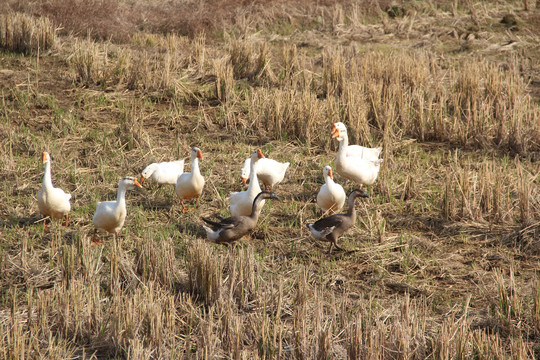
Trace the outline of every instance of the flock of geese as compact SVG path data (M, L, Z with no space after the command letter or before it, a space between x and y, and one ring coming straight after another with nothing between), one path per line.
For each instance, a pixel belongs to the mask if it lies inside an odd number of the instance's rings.
M356 218L354 202L357 197L370 197L361 187L372 185L376 180L383 160L379 158L382 148L369 148L356 145L349 145L346 126L340 122L333 124L331 135L340 142L335 165L337 173L359 185L358 189L352 191L347 200L348 209L346 213L339 213L343 207L347 197L342 186L334 182L332 167L324 166L323 173L325 181L317 195L317 204L326 216L311 224L306 224L314 239L330 243L329 252L335 247L342 250L337 244L338 238L355 224ZM249 186L245 191L231 192L230 199L230 211L233 216L226 218L217 217L216 221L202 217L208 240L222 244L229 244L246 235L255 228L260 214L266 200L280 198L271 190L282 181L290 164L266 158L259 148L244 163L241 173L242 181ZM195 199L197 204L206 182L200 171L199 162L203 157L201 150L196 147L191 150L191 173L184 172L184 160L149 164L141 173L140 183L136 177L125 177L119 182L116 201L108 201L98 202L92 219L94 227L92 243L98 245L102 244L97 237L97 232L101 231L113 234L116 239L124 223L127 214L126 201L126 192L142 185L146 179L162 184L174 185L184 213L188 211L184 201ZM48 153L44 151L42 158L44 165L44 173L42 187L37 196L39 210L43 217L44 228L47 228L47 218L65 219L64 225L68 227L71 195L66 193L62 189L53 187L51 175L51 159ZM263 182L265 190L261 190L259 179Z

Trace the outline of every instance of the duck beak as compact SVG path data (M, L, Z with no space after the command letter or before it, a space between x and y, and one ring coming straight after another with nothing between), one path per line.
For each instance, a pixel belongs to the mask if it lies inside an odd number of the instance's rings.
M340 137L339 136L339 130L336 126L335 124L334 124L331 131L332 138Z
M201 150L200 149L197 153L197 158L201 159L202 161L203 157Z
M143 183L146 178L141 174L141 179L140 181L141 187Z
M272 193L271 198L271 199L280 200L280 199L276 194Z
M328 169L328 175L332 180L333 178L333 173L331 168L329 171Z
M142 188L142 186L137 179L136 177L134 180L134 185L138 187Z
M46 152L43 152L42 155L42 159L43 163L46 163L48 161L48 157Z
M247 185L247 181L248 179L244 177L241 177L241 179L243 183L244 186Z
M265 157L262 152L261 149L257 149L258 158L261 159L259 158L263 158Z

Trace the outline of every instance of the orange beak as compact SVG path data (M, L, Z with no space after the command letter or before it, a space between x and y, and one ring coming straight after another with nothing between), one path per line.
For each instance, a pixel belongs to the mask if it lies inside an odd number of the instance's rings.
M247 185L247 178L241 177L241 179L243 183L244 186Z
M265 157L262 152L261 149L257 149L258 158L261 159L259 158L263 158Z
M43 163L46 163L48 160L48 156L46 152L43 152L42 155L42 159Z
M141 174L141 179L140 181L141 187L143 183L146 178Z
M328 175L332 180L333 178L333 174L332 169L329 169L328 171Z
M339 130L336 126L335 124L334 124L331 131L332 138L335 138L339 136Z
M201 151L200 149L197 153L197 157L202 160L203 158L203 156Z
M142 188L142 185L140 184L136 178L134 180L134 185L138 187Z

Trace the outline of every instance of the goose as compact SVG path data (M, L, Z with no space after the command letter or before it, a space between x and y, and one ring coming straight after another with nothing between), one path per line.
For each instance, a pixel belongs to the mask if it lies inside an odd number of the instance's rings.
M142 187L137 178L131 177L124 177L119 183L117 193L117 201L108 201L98 202L92 220L95 228L93 234L92 243L96 245L101 245L102 243L98 241L96 236L98 230L114 234L116 240L119 232L123 226L127 213L125 196L127 190L132 190L136 187Z
M177 160L179 161L163 162L157 163L153 163L147 166L141 173L141 180L140 182L142 186L145 179L151 179L159 184L169 184L176 185L178 177L183 173L184 165L184 160Z
M196 205L204 187L205 181L204 177L201 175L199 167L199 160L203 158L201 150L195 146L191 151L190 158L191 156L191 173L184 173L179 176L177 180L175 190L181 201L183 214L188 211L183 201L196 198Z
M250 160L250 172L249 185L247 190L239 192L231 192L230 199L230 211L233 216L248 216L252 210L252 205L255 198L261 191L258 179L257 167L259 160L265 158L261 150L257 149L252 154Z
M336 138L339 142L338 157L340 153L341 153L348 157L356 157L368 160L374 160L372 161L378 160L383 147L374 148L370 148L357 145L348 145L348 138L346 126L342 122L338 122L333 124L331 135L332 133L332 138Z
M322 185L317 195L317 204L322 210L326 214L332 215L333 214L340 211L343 207L346 197L345 191L342 186L334 182L333 177L332 168L329 166L325 166L323 169L323 175L326 183Z
M357 197L370 197L364 190L356 189L348 196L348 211L343 214L336 214L320 219L312 224L305 224L311 232L312 237L317 240L330 242L329 253L331 252L333 246L342 251L344 250L337 245L337 239L356 223L356 211L354 206L354 202Z
M257 174L258 178L262 181L264 185L267 190L272 190L274 186L280 183L283 179L288 168L290 164L289 162L283 163L277 161L272 159L264 158L259 160L257 167ZM245 186L250 176L251 171L250 167L251 162L251 158L249 158L244 161L244 164L241 173L241 178Z
M252 205L252 210L248 216L241 215L239 216L233 216L222 219L218 222L213 221L203 217L202 220L211 226L210 227L204 226L203 227L206 231L208 240L220 244L229 244L241 238L255 228L260 213L266 199L274 199L279 200L278 196L270 191L261 191L255 198Z
M37 196L39 210L44 218L43 222L45 230L47 227L47 222L46 224L47 217L61 219L65 217L65 221L64 225L68 227L69 221L69 212L71 208L70 200L71 198L71 194L65 193L62 189L53 187L51 173L51 159L49 153L43 151L42 155L42 159L44 166L44 174L42 183L42 187Z

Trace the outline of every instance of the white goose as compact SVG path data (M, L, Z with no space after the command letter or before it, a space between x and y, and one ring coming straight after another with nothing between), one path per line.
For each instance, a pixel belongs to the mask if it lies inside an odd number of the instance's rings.
M331 215L340 211L343 207L346 197L345 191L342 186L334 182L333 177L332 168L329 166L325 166L323 170L323 175L326 183L322 185L319 192L317 196L317 204L322 210L326 214Z
M274 186L280 183L283 179L288 168L290 164L289 162L283 163L279 162L275 160L266 158L263 158L258 161L257 166L257 176L263 183L266 189L271 191ZM245 186L250 176L251 170L251 158L245 159L244 165L241 172L241 178Z
M62 189L53 187L51 173L51 162L50 155L46 152L42 152L42 159L45 169L42 183L42 187L37 196L39 212L45 217L43 222L45 230L47 228L46 217L57 218L61 219L65 217L65 226L68 226L69 220L69 212L71 208L70 201L71 195L64 192Z
M337 173L346 178L357 183L361 187L364 185L372 185L377 178L380 170L380 165L383 160L378 158L382 148L367 148L359 146L349 146L346 127L343 123L339 122L334 124L332 131L332 137L339 141L339 148L336 160L336 169Z
M249 185L247 190L239 192L231 192L230 201L230 211L233 216L249 216L252 211L253 203L255 198L261 191L258 179L258 160L265 158L261 150L257 149L250 157L250 170ZM264 204L264 200L263 200L258 211L260 212Z
M140 182L142 186L145 179L151 179L159 184L169 184L176 185L178 177L183 173L184 167L184 160L177 160L179 161L163 162L157 163L153 163L147 166L141 173L141 180Z
M332 133L332 138L336 138L339 142L339 148L338 153L344 153L348 157L357 157L372 161L378 160L383 147L374 148L370 148L357 145L348 145L348 136L346 126L342 122L338 122L333 124L331 135Z
M201 175L199 167L199 160L203 158L201 150L195 146L191 151L190 158L191 156L191 173L184 173L179 176L176 183L175 191L181 200L182 210L184 213L188 211L183 201L186 200L197 198L196 203L197 205L200 196L204 187L205 181L204 177Z
M97 245L101 245L101 242L97 240L96 235L98 230L99 230L114 234L116 239L120 230L123 226L127 213L125 196L127 190L131 190L135 188L135 186L140 187L142 186L135 177L125 177L119 182L116 201L105 201L97 203L96 210L93 217L94 231L92 243Z

